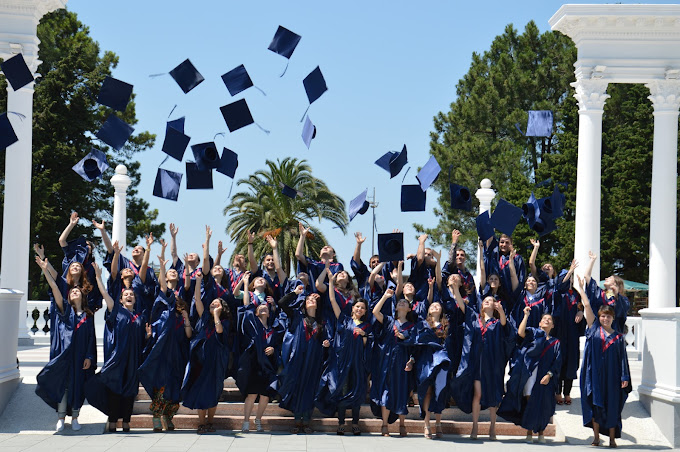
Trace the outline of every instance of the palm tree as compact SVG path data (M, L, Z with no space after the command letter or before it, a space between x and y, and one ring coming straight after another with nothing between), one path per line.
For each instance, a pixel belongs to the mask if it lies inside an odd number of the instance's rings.
M249 231L256 233L257 238L254 244L255 256L262 256L271 250L263 237L269 233L277 237L279 254L285 273L290 274L291 264L295 264L295 251L299 237L298 223L308 224L314 220L329 220L346 234L348 222L344 200L332 193L323 181L312 176L310 167L304 159L299 161L295 158L286 158L282 161L266 161L267 169L257 171L246 179L239 180L236 185L246 185L246 190L235 194L223 212L228 218L226 232L237 245L232 254L247 254L247 236ZM319 229L312 227L313 237L308 237L305 251L306 255L317 255L327 241ZM281 192L282 183L297 190L297 195L294 200Z

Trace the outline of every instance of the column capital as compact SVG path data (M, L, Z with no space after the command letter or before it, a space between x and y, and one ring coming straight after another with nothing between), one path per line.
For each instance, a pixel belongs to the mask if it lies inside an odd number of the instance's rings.
M576 89L574 96L577 100L579 104L579 112L585 111L602 112L603 110L605 101L610 97L606 92L608 84L607 80L593 79L595 80L581 79L570 84Z
M680 108L680 80L652 80L644 85L649 88L651 95L647 98L651 101L654 108L654 113L663 112L674 113L677 115Z

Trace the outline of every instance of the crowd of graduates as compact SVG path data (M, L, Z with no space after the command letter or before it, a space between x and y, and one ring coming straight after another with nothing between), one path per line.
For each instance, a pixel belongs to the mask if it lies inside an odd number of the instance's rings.
M132 250L130 258L123 256L118 242L111 243L103 223L92 222L101 235L107 254L101 266L93 260L93 244L82 237L66 241L80 217L74 212L59 241L64 253L60 272L54 269L36 244L36 260L51 288L50 322L51 336L50 361L38 376L36 393L58 412L57 431L63 430L66 415L72 416L71 429L79 430L78 413L85 399L108 416L108 431L116 431L119 418L127 432L140 382L150 397L154 431L174 430L173 417L181 405L198 411L198 433L211 432L225 378L233 378L245 400L242 431L263 431L262 415L272 399L295 416L291 433L312 433L314 409L338 419L337 434L360 434L361 405L369 400L373 414L382 420L382 435L389 436L388 424L399 421L399 436L406 436L405 415L417 402L426 438L442 438L441 412L455 408L472 415L471 439L477 439L480 410L490 410L489 437L495 439L496 415L525 428L528 441L545 442L543 434L558 404L572 404L571 389L580 365L580 391L584 425L593 428L593 445L600 445L600 432L608 436L612 448L621 434L621 411L631 387L623 330L629 305L619 276L608 277L602 290L590 275L597 256L591 252L582 276L576 276L577 261L558 273L550 263L536 264L540 243L533 240L528 270L508 235L478 241L483 260L478 286L466 266L467 254L459 245L460 232L454 229L447 259L426 246L427 235L420 236L417 251L398 260L375 254L366 265L361 258L362 235L358 232L351 262L352 277L339 262L332 246L323 246L317 260L304 255L309 230L300 224L296 274L288 276L282 269L275 236L264 236L272 252L258 259L253 252L254 233L248 236L248 255L235 255L230 267L221 264L225 249L220 241L214 258L210 254L212 230L206 226L202 252L177 255L178 228L170 224L170 243L160 240L159 275L149 265L153 236ZM93 312L105 306L104 361L98 372ZM585 335L585 350L580 364L579 337ZM102 265L110 273L106 285L102 279ZM253 427L249 423L257 401ZM405 261L410 270L407 279L404 274Z

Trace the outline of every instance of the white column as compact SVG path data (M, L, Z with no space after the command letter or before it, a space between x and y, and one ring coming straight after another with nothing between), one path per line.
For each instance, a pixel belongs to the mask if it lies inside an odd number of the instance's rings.
M479 210L479 214L489 211L491 207L491 203L496 196L496 192L492 188L492 183L487 177L480 182L480 188L475 193L476 198L479 200L480 205ZM475 281L478 287L480 282L479 280L481 267L483 263L483 258L479 250L477 252L477 271L475 277Z
M12 289L0 289L0 309L2 313L0 316L0 331L7 340L0 340L0 414L1 414L15 389L20 383L20 373L17 367L17 347L18 343L15 339L17 336L17 324L16 319L19 315L20 303L21 299L25 297L23 293Z
M680 103L680 80L657 80L646 84L651 93L650 99L654 108L654 127L650 227L649 284L649 308L676 307L676 251L677 233L676 229L677 213L677 164L678 118Z
M31 178L32 174L32 105L34 82L16 91L8 86L7 111L22 114L23 119L13 114L8 115L19 141L8 147L5 153L5 187L3 221L0 287L13 289L22 292L18 320L18 339L22 344L31 343L26 324L30 243Z
M579 103L579 123L575 229L574 257L580 262L588 262L588 252L592 251L599 256L592 271L592 277L598 282L600 278L600 217L601 195L601 160L602 138L602 120L604 104L609 95L605 94L608 82L601 80L590 80L582 79L572 83L576 91L575 96Z
M126 246L126 192L131 183L131 179L127 174L127 168L123 165L118 165L115 170L115 174L110 180L115 189L114 196L113 222L112 229L112 238L113 242L118 241L124 253Z

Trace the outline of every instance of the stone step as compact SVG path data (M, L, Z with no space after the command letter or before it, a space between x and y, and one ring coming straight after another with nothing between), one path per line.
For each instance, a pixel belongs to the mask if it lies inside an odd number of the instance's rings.
M271 416L265 416L262 420L263 426L266 431L289 431L293 426L293 417ZM213 423L216 430L241 430L243 416L215 415ZM469 435L472 428L472 422L463 422L447 420L442 420L442 429L445 434ZM173 421L177 429L186 429L195 430L198 426L198 418L196 414L179 414L174 417ZM507 422L496 422L496 434L507 436L526 436L526 430ZM311 426L317 432L335 432L337 428L337 419L331 418L312 419ZM131 428L151 429L153 427L151 414L135 414L131 420ZM380 433L382 423L381 419L360 419L360 427L364 433ZM408 433L414 435L423 435L423 420L406 419L405 424ZM488 435L489 422L479 422L479 435ZM545 431L544 436L555 437L555 424L549 424ZM399 428L397 422L389 426L389 431L392 436L398 435ZM251 418L251 428L254 432L254 418ZM431 424L434 428L434 419Z

